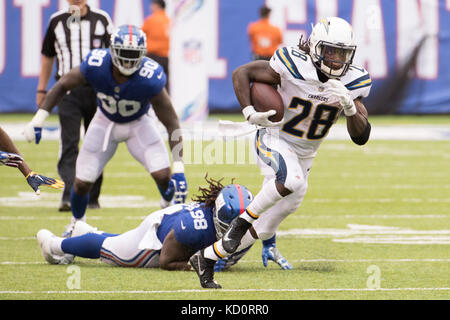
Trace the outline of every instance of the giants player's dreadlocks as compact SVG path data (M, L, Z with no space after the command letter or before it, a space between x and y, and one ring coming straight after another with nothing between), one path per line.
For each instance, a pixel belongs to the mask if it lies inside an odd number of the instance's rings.
M224 187L224 186L221 182L224 178L217 180L212 179L208 179L208 174L206 174L205 179L209 186L207 188L199 187L199 192L202 194L193 196L192 201L197 202L201 202L205 203L205 207L212 207L215 205L215 201L217 197L220 192ZM234 180L234 177L231 182L232 184Z

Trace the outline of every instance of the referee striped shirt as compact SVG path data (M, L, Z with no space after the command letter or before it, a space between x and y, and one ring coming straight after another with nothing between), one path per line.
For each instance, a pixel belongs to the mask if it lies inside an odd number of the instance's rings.
M93 9L86 5L88 10L87 14L81 17L72 16L68 10L61 10L52 15L44 39L41 53L48 57L57 57L57 65L56 78L58 79L67 73L73 68L79 66L82 61L90 51L96 48L104 48L109 47L110 41L110 36L113 31L113 25L109 16L105 11L97 9Z

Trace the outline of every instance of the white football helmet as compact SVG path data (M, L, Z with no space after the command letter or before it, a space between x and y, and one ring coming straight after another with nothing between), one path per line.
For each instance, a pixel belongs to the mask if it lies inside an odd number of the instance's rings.
M321 20L313 27L312 32L308 40L310 51L310 55L315 66L330 78L334 79L344 76L351 64L355 53L356 47L353 31L351 25L343 19L336 17L329 17Z

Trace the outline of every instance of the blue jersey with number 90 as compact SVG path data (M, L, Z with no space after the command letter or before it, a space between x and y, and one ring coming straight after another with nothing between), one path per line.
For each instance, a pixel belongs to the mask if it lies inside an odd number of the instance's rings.
M161 66L150 58L144 57L140 68L128 78L130 79L123 84L119 84L113 79L112 69L113 65L111 55L109 49L95 49L89 53L80 65L80 69L87 82L92 86L97 93L98 106L105 116L114 122L123 123L132 121L137 119L148 112L150 105L149 100L161 92L166 83L166 76Z

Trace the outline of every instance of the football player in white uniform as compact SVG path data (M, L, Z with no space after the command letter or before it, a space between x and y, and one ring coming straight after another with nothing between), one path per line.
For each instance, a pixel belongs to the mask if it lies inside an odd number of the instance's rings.
M345 20L336 17L324 18L315 25L307 42L300 42L299 47L284 47L277 50L270 61L254 61L237 68L233 73L233 85L244 116L249 123L259 126L256 134L255 145L259 164L265 176L263 186L255 198L241 215L233 221L224 237L212 245L196 253L190 260L199 277L203 288L221 288L214 280L214 263L240 249L246 247L257 238L264 240L273 236L280 223L290 214L298 210L308 187L307 179L312 162L321 143L328 133L330 128L337 120L343 110L347 120L347 129L352 141L359 145L365 144L369 138L371 127L368 121L368 113L361 99L369 95L371 79L367 71L360 67L352 65L356 47L352 28ZM250 93L251 82L261 82L276 85L285 105L284 119L276 124L267 119L276 111L257 112L251 104Z

